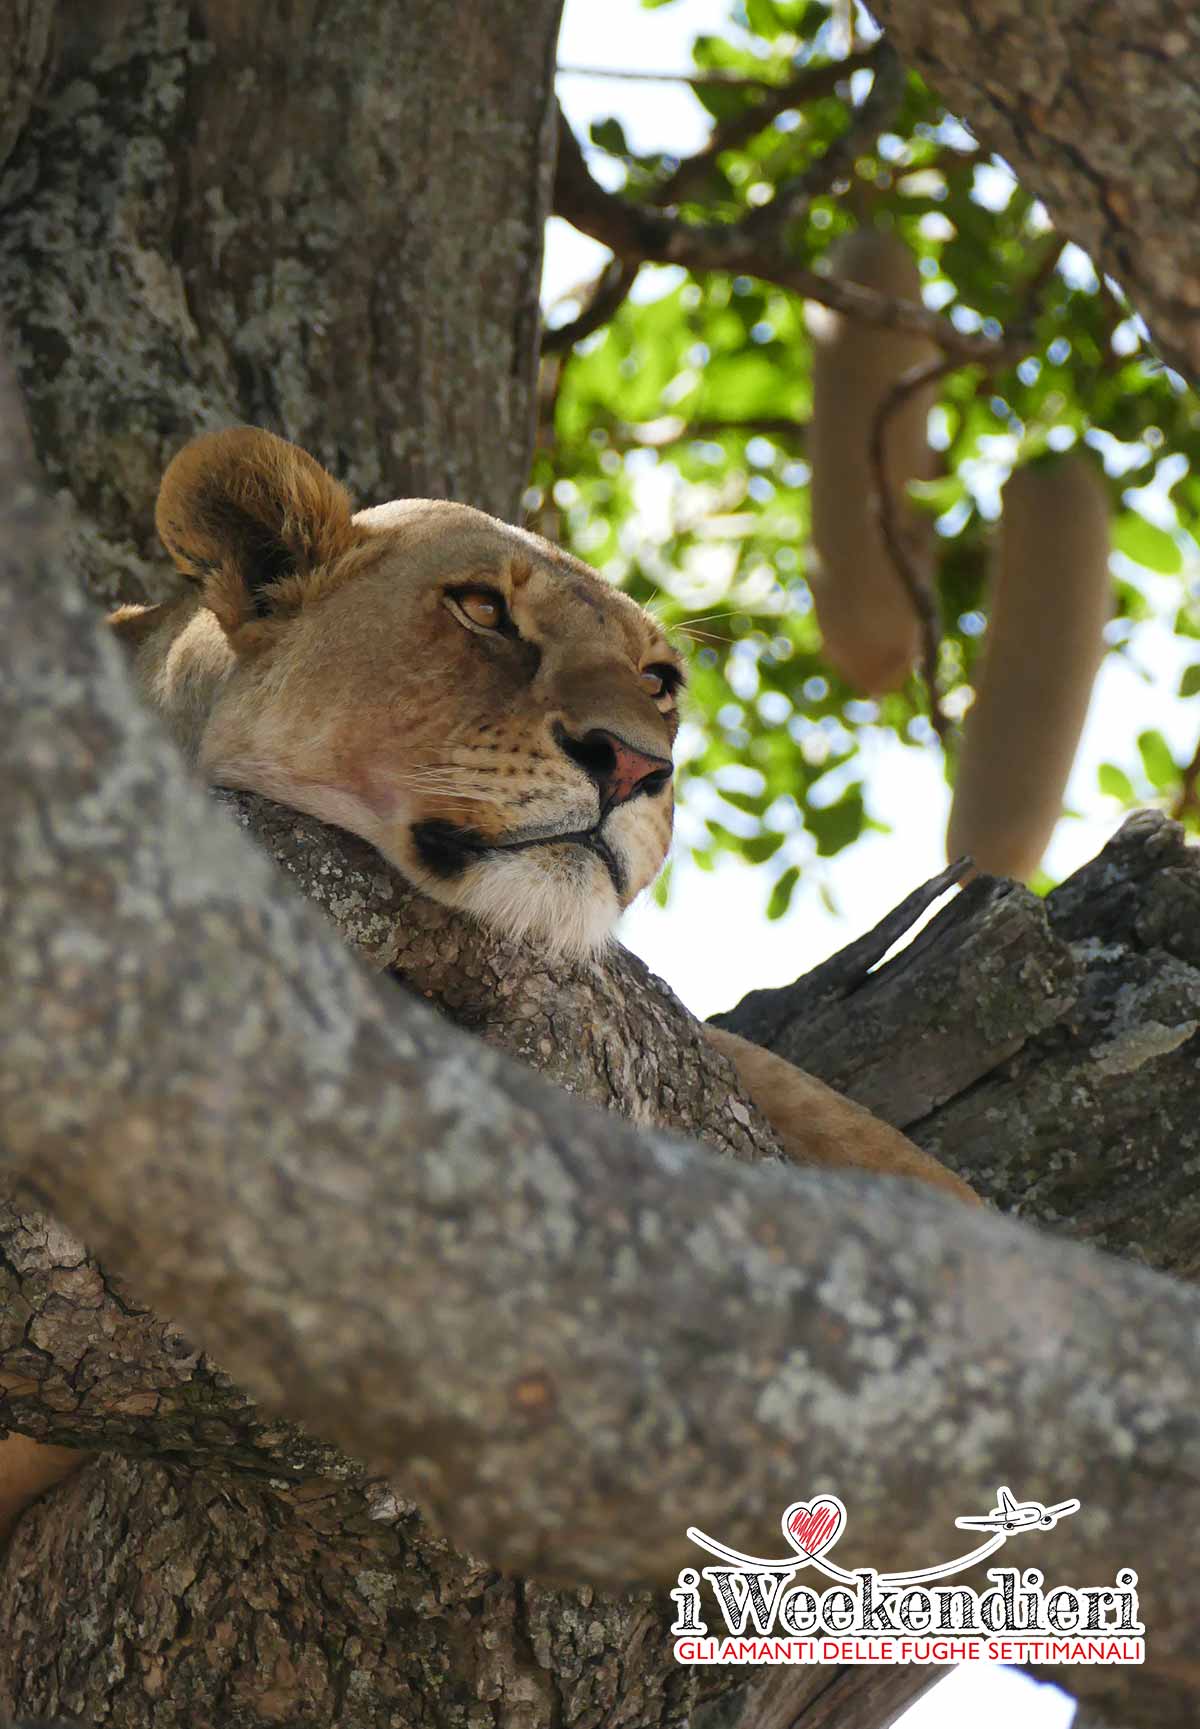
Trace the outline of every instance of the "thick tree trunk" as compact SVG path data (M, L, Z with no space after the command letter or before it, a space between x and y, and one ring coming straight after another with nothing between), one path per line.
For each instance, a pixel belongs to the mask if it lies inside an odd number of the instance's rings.
M1056 224L1124 288L1168 360L1193 381L1200 379L1200 115L1194 72L1200 52L1200 13L1188 0L928 0L873 0L872 9L905 59L1047 205Z
M45 469L75 510L73 553L100 597L157 597L168 584L150 537L153 493L166 457L200 427L246 418L305 442L368 501L409 491L465 498L512 515L527 461L555 1L18 7L0 186L0 293ZM663 1592L616 1595L522 1583L458 1552L329 1438L315 1439L258 1407L24 1193L0 1222L0 1419L34 1435L110 1450L27 1515L0 1572L0 1707L118 1723L575 1725L733 1722L729 1676L680 1671L671 1660ZM823 1252L798 1266L805 1222L827 1218L877 1280L905 1220L934 1259L928 1213L902 1198L841 1210L837 1186L726 1193L662 1148L657 1191L646 1187L627 1139L568 1113L550 1123L492 1057L457 1057L455 1094L423 1086L439 1051L419 1021L359 994L359 1020L338 1018L347 973L310 947L320 969L257 995L265 1024L304 1029L260 1052L280 1097L316 1100L333 1064L364 1062L379 1084L339 1125L347 1146L393 1134L393 1158L442 1147L448 1184L473 1112L514 1193L501 1194L492 1287L497 1359L514 1363L522 1274L596 1292L580 1348L614 1330L609 1381L602 1350L582 1388L574 1447L589 1458L591 1524L573 1527L563 1432L547 1369L510 1376L505 1404L464 1381L454 1419L423 1405L440 1376L451 1389L464 1365L438 1355L437 1307L470 1292L443 1200L444 1286L407 1311L371 1269L371 1218L332 1245L344 1300L323 1305L311 1216L299 1209L292 1244L313 1274L302 1300L284 1285L294 1359L257 1381L315 1432L404 1468L458 1536L503 1559L602 1579L670 1571L694 1483L732 1479L741 1441L709 1440L705 1419L739 1411L734 1392L794 1360L786 1328L746 1362L729 1350L763 1296L827 1327ZM1173 829L1130 830L1048 913L1022 891L980 884L907 955L866 980L862 955L794 992L744 1006L763 1039L867 1097L1008 1205L1190 1273L1197 1239L1186 1169L1200 1087L1185 1042L1199 1020L1193 863ZM10 1099L7 1132L21 1148L44 1147L47 1195L74 1209L141 1291L210 1281L212 1333L230 1361L278 1326L269 1288L242 1309L235 1264L257 1265L251 1221L206 1235L221 1188L198 1158L196 1187L171 1189L179 1101L146 1088L154 993L189 1044L226 1029L228 1065L202 1074L191 1102L208 1133L234 1110L235 1037L249 1035L235 958L277 959L307 928L257 877L233 915L187 894L137 972L137 909L113 896L110 963L97 972L85 933L63 954L30 947L89 1000L87 981L112 977L134 993L98 1030L64 990L54 1050L15 994L9 1031L52 1085ZM775 1148L691 1018L630 956L605 969L546 968L411 893L359 843L251 798L223 799L374 967L588 1100L760 1161ZM1072 1311L1061 1387L991 1341L998 1389L970 1392L960 1416L991 1398L998 1444L972 1459L981 1484L1014 1459L1039 1478L1086 1456L1096 1493L1117 1492L1126 1424L1160 1418L1189 1459L1172 1346L1185 1355L1195 1315L1132 1274L1105 1298L1130 1331L1152 1296L1159 1304L1111 1411L1112 1448L1088 1425L1093 1376L1108 1334ZM1160 1691L1084 1678L1126 1722L1191 1720L1183 1655L1196 1627L1172 1595L1168 1545L1192 1502L1148 1444L1141 1542L1174 1673ZM752 1707L765 1724L872 1724L928 1678L883 1671L774 1677ZM114 708L76 729L92 697L90 653L63 632L38 697L60 705L80 799L90 768L126 725ZM964 1223L964 1249L920 1264L931 1291L987 1289L1024 1267L1021 1250ZM282 1196L327 1181L329 1219L346 1217L334 1175L314 1171L266 1114L231 1125ZM694 1341L690 1399L642 1340L640 1376L621 1381L630 1317L646 1312L646 1267L657 1273L665 1340ZM738 1514L769 1524L802 1427L779 1412ZM109 1158L52 1153L109 1083L140 1101L117 1118ZM1077 1263L1036 1265L1012 1326L1034 1337L1043 1302L1068 1308ZM431 1342L421 1375L362 1363L357 1342L379 1331ZM147 820L171 792L148 732L138 784L110 782ZM937 1481L895 1541L915 1559L947 1509ZM491 1489L453 1474L471 1440L495 1423ZM520 1213L566 1233L556 1255L525 1260ZM1003 1396L1025 1398L1047 1432L1002 1429ZM101 858L72 880L79 905L118 881ZM883 1510L896 1489L885 1462L851 1481ZM974 1340L939 1336L931 1360L963 1369ZM1086 1137L1063 1137L1064 1101L1085 1100ZM136 1246L159 1231L163 1265L152 1273ZM1099 1518L1074 1560L1108 1553ZM186 969L207 956L197 1021ZM138 1125L157 1137L139 1184ZM149 896L164 863L148 842Z
M0 28L10 48L16 101L0 122L2 145L39 79L47 80L0 178L0 298L43 466L82 514L76 551L92 590L104 600L158 598L175 587L153 533L153 501L164 466L181 443L201 430L241 420L268 426L313 451L366 503L403 495L455 497L512 517L526 480L532 442L540 259L552 168L551 84L560 0L408 0L401 6L354 0L244 6L228 0L104 0L98 5L23 5ZM57 31L57 56L47 79L49 23Z

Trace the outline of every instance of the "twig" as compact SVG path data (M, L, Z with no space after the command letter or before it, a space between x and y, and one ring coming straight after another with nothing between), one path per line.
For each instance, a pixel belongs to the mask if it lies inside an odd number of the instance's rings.
M541 344L543 356L564 352L607 323L616 313L630 292L639 272L639 263L614 256L606 264L591 286L591 291L581 312L572 320L559 327L544 327Z
M1032 272L1026 284L1021 298L1026 318L1031 318L1045 288L1054 274L1068 242L1066 235L1052 234L1042 256Z
M880 528L895 569L908 594L919 622L922 650L922 676L927 688L931 721L944 750L948 747L954 732L941 704L938 676L941 624L935 590L923 577L912 556L886 474L886 434L888 422L914 393L948 375L962 363L947 353L939 358L912 368L898 379L879 405L872 425L869 448ZM1012 360L1028 340L1041 295L1054 272L1068 240L1055 235L1031 273L1018 299L1022 310L1021 325L1011 327L1001 342L1007 353L996 357ZM1200 775L1200 750L1198 746L1196 774Z
M925 173L937 173L949 179L965 167L973 167L982 161L987 161L987 153L979 145L966 150L960 150L945 145L924 161L905 165L893 169L893 178L897 183Z
M886 393L872 421L869 450L880 531L897 573L909 597L920 626L922 673L927 689L932 724L944 749L949 749L952 726L942 707L938 677L941 625L935 591L916 565L904 530L886 469L886 434L889 421L912 395L947 375L963 364L956 356L944 355L907 370Z
M808 426L806 422L783 416L756 416L744 418L709 417L690 420L678 415L670 415L654 421L631 423L620 422L613 431L617 440L640 448L661 449L677 443L719 437L726 433L756 435L803 446L807 438Z
M761 101L715 125L706 144L692 155L682 160L674 171L654 192L653 201L657 206L668 206L677 202L709 172L719 155L743 145L775 121L780 114L830 95L857 70L873 68L878 58L878 44L839 60L819 67L806 67L785 85L766 90Z
M1172 806L1171 815L1174 820L1181 821L1189 812L1200 812L1200 742L1198 742L1194 753L1182 776L1180 790Z
M604 189L591 177L580 146L560 112L559 155L554 197L555 212L605 245L626 262L676 263L699 275L719 271L767 280L845 315L873 325L922 336L962 363L977 362L994 365L1005 362L1019 336L996 337L957 331L948 319L916 302L895 299L862 285L822 274L791 260L747 226L748 219L728 224L690 224L644 204L634 204Z
M585 77L614 81L680 84L698 87L722 86L726 88L771 91L780 89L777 80L720 69L681 71L664 71L569 65L558 65L557 72L558 76Z
M891 121L903 97L906 74L899 57L885 39L875 45L874 82L865 100L853 113L846 131L831 143L827 150L801 173L780 185L770 203L752 211L741 222L746 235L758 238L777 234L784 225L801 218L815 198L828 192L839 180L851 177L856 160L871 148Z

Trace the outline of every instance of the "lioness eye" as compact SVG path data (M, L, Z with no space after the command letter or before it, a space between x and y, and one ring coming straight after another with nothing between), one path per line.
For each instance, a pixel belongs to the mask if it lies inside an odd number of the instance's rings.
M454 591L453 598L460 611L474 624L483 629L494 630L501 629L507 619L507 612L503 598L496 591L486 588L473 588Z
M668 664L660 664L644 668L639 675L643 687L651 697L657 699L665 695L671 695L678 689L683 677L675 666Z

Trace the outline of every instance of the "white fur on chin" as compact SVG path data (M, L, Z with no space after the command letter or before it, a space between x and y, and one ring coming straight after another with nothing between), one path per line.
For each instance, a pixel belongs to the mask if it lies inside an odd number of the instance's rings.
M564 847L505 855L494 853L468 868L462 877L450 882L422 875L420 886L435 899L470 914L503 937L518 941L532 941L552 955L570 959L585 959L596 956L609 944L622 909L602 862L582 849Z

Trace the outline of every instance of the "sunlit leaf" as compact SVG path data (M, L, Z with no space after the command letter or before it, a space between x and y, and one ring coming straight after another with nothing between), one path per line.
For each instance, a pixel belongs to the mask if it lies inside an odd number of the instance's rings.
M1145 773L1152 787L1159 791L1171 789L1178 781L1180 771L1161 732L1157 730L1146 730L1138 735L1137 744Z
M767 903L766 916L769 920L777 920L784 916L790 905L792 896L799 879L800 873L798 867L793 866L786 869L773 886Z
M1113 545L1136 562L1155 572L1170 575L1177 574L1182 568L1182 552L1171 535L1135 511L1129 510L1121 514L1113 526Z
M1099 789L1104 795L1118 799L1125 805L1133 804L1136 800L1134 788L1127 774L1117 765L1106 761L1099 767L1097 776Z

